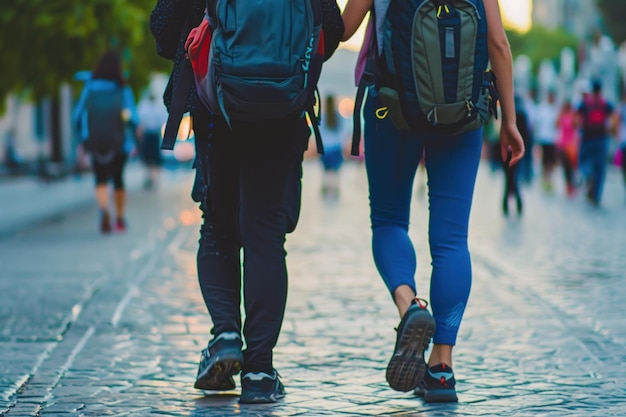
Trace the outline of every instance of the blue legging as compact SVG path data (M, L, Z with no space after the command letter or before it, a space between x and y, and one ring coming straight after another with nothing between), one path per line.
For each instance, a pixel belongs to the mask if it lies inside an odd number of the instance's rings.
M429 240L432 263L430 301L436 324L434 343L454 345L470 292L472 276L470 255L467 244L469 218L474 186L480 159L482 143L482 130L477 130L453 137L437 138L399 132L388 117L379 120L375 113L382 105L375 91L370 90L364 109L365 160L370 192L371 223L373 234L372 248L375 263L391 294L401 285L409 285L416 293L415 274L417 265L415 251L408 233L413 184L418 165L424 151L428 177L429 199Z

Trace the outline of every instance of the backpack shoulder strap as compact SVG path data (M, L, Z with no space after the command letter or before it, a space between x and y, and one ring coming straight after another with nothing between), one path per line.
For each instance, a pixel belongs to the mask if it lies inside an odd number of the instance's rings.
M351 155L355 156L359 156L361 135L361 115L364 99L366 92L366 88L368 83L363 76L359 83L356 96L353 114L353 130L351 151Z
M193 79L193 74L190 62L185 60L175 87L172 93L172 100L170 105L170 109L161 146L161 149L172 150L176 141L180 123L186 110L187 102Z
M210 18L215 18L216 14L217 0L207 0L206 3L206 9L207 13Z
M363 47L367 48L366 54L366 58L362 75L358 82L353 113L353 129L351 151L351 155L355 156L359 156L360 150L360 144L362 133L361 119L362 109L367 91L368 87L375 84L376 79L376 75L378 71L377 66L379 65L378 46L378 35L376 25L376 12L374 3L370 11L370 23L373 25L370 39L369 40L369 45Z
M190 61L185 58L175 86L172 92L172 98L169 113L161 146L161 149L168 150L173 150L176 141L179 127L186 109L189 95L193 81L194 81L192 68ZM184 26L185 33L189 33L190 19L187 18Z
M323 143L321 135L319 128L320 120L319 116L315 112L314 105L312 105L305 110L309 117L313 130L316 142L316 146L318 154L322 155L325 153L324 150ZM315 95L319 104L319 112L321 115L321 101L318 88L315 89Z

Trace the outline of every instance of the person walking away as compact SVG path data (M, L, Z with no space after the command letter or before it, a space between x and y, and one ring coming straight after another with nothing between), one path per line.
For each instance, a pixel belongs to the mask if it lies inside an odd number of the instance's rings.
M592 83L592 90L578 107L579 121L582 131L579 168L587 187L587 199L594 207L600 205L606 175L609 140L609 130L615 107L603 97L602 90L602 83L596 79Z
M124 172L128 157L133 148L132 139L126 135L127 126L134 130L139 122L133 93L123 76L121 56L115 51L108 51L101 56L93 72L92 77L85 85L73 113L74 123L79 130L83 147L91 156L91 162L95 180L95 191L96 201L101 212L100 231L104 234L110 233L114 227L116 231L124 231L127 227L125 215L126 195L124 180ZM110 212L110 201L109 182L112 182L114 190L113 199L116 216L114 226Z
M536 128L534 122L537 109L536 96L536 90L531 90L528 96L522 99L523 108L527 116L528 126L528 135L525 139L525 147L526 151L523 158L518 165L518 171L520 180L523 184L530 185L535 177L535 159L533 154L533 150L535 147L535 133Z
M347 134L343 118L339 113L334 95L329 93L326 97L323 109L324 115L321 119L320 131L324 142L324 154L320 155L320 159L323 167L322 186L322 196L326 198L335 199L339 198L340 186L339 173L344 161L343 150L346 143Z
M546 96L536 107L533 120L534 126L535 141L541 149L542 185L544 190L551 193L554 191L553 176L553 172L557 162L557 153L556 149L557 131L558 107L556 103L556 94L552 91L548 91Z
M578 159L579 139L577 123L577 117L576 112L572 105L570 100L566 100L563 105L558 117L557 122L558 135L557 146L562 163L566 187L566 193L568 197L573 197L576 193L576 180L575 176L577 171Z
M195 179L190 195L203 213L197 257L197 269L201 293L213 324L211 339L202 351L194 388L202 390L230 391L236 387L233 376L241 371L241 403L272 403L284 398L285 390L273 363L273 350L277 342L285 311L288 277L284 244L287 234L294 231L298 221L301 199L302 158L310 133L303 111L294 108L293 113L278 119L246 122L232 119L228 122L221 112L209 110L200 99L196 86L192 83L188 95L178 96L179 88L185 79L181 75L190 70L184 45L191 30L202 22L207 4L206 0L158 0L151 14L150 25L160 55L175 62L163 100L171 114L178 98L183 96L184 111L190 111L196 140ZM328 59L336 48L343 33L343 23L335 0L323 0L321 4L324 39L324 59ZM254 6L263 22L277 21L277 15L285 11L283 2L262 2L267 11ZM237 15L239 25L243 18L252 16L243 12ZM242 323L241 296L246 320ZM305 43L309 39L293 39ZM267 27L266 31L280 29ZM242 351L244 339L247 347Z
M157 185L162 164L162 156L160 147L161 143L161 133L164 125L167 119L167 110L161 101L157 99L156 95L151 91L145 100L140 101L138 107L139 125L137 131L141 158L146 170L144 185L144 189L151 189Z
M498 119L492 118L484 128L484 140L486 149L487 157L489 164L490 171L493 175L502 167L501 146L499 136L500 122Z
M615 151L622 154L620 155L616 155L616 157L618 164L621 168L625 190L626 193L626 87L622 91L622 98L619 105L617 112L617 116L619 119L616 124L617 128L616 136L618 143L618 149Z
M506 159L502 161L502 166L505 178L502 206L503 214L509 216L509 200L512 196L515 200L518 216L521 216L523 209L523 203L519 178L519 172L518 168L519 164L511 165L510 161L512 154L509 149L507 153ZM522 98L516 95L514 101L515 105L516 125L521 135L525 145L529 143L529 116L526 111L526 107Z
M470 210L482 146L482 128L473 128L461 134L443 134L415 133L395 124L412 122L381 101L384 93L390 104L394 104L392 91L369 84L363 110L366 170L369 186L373 255L376 266L397 308L400 318L394 351L387 367L386 378L391 388L400 391L414 390L428 402L457 401L452 355L464 311L469 297L472 275L467 239ZM505 159L509 149L511 153L510 165L516 164L524 154L523 140L516 126L512 76L512 59L507 37L503 29L498 0L472 2L481 14L480 24L486 24L490 30L481 33L496 77L501 98L502 120L500 135L501 157ZM431 291L430 296L433 315L428 312L427 303L418 297L415 280L416 254L408 232L411 196L416 169L422 155L424 149L429 191L429 242L432 259ZM388 38L381 35L382 26L389 23L385 15L394 10L394 18L403 15L394 5L394 0L348 0L343 13L345 29L343 40L348 40L355 32L368 12L372 12L356 71L357 84L362 85L362 77L371 74L371 62L377 70L381 64L375 57L385 51L384 44ZM436 27L439 17L454 19L455 8L469 6L466 2L448 2L437 11L430 2L423 2L423 8ZM456 57L454 47L454 32L447 36L448 55ZM432 336L434 343L427 365L423 356ZM418 109L402 107L403 112ZM432 48L432 53L439 53L439 48ZM473 13L468 7L463 12ZM444 75L455 76L451 71Z

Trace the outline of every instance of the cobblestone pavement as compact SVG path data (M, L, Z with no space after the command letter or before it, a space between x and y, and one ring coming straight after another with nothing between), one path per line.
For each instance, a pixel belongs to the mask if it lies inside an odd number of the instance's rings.
M283 330L275 352L275 362L289 393L281 404L265 406L239 406L236 392L208 396L192 388L200 350L206 345L211 325L198 288L194 267L199 215L188 196L192 176L180 173L164 182L157 193L134 191L129 202L130 229L126 234L101 237L96 230L96 208L87 208L0 239L0 372L0 412L12 416L351 416L626 416L626 323L624 319L626 223L624 192L616 172L610 172L604 208L591 210L580 197L570 201L558 194L546 195L537 188L527 188L524 218L504 218L499 212L501 178L480 172L472 219L470 240L474 269L473 292L454 355L460 402L454 405L430 405L408 393L393 392L384 381L384 369L393 347L397 314L371 260L366 181L362 165L347 164L342 175L342 194L337 202L321 201L319 166L312 160L305 164L304 200L300 226L288 239L290 290ZM413 209L412 233L419 256L418 287L422 296L428 296L429 258L426 239L426 200L418 190Z

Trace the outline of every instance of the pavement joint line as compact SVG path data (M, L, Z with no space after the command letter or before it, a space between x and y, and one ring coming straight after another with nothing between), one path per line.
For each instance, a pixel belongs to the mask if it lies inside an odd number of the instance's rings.
M145 279L150 271L155 267L158 256L157 254L153 254L146 263L137 275L137 279L133 284L129 285L129 289L123 298L118 304L111 319L111 325L116 328L123 313L127 306L135 295L139 292L139 287Z
M521 279L509 281L509 286L516 292L523 294L529 294L547 309L552 311L553 315L566 329L579 328L582 326L580 322L571 317L570 314L547 301L543 296L538 293L528 285L520 285L520 283L525 281ZM508 276L515 277L519 277L519 272L507 265L503 262L488 256L479 249L472 248L472 253L476 254L480 261L485 265L500 271ZM589 355L592 360L599 366L603 366L604 362L592 350L589 343L575 336L578 343ZM609 348L598 347L595 352L599 349L605 355L614 357ZM589 335L597 334L597 331L591 327L586 326ZM624 347L615 346L618 350ZM612 346L615 343L610 342Z
M86 331L69 354L63 366L57 369L50 381L46 382L48 392L45 397L30 401L31 406L36 404L36 408L29 411L29 415L40 415L45 407L46 401L52 397L54 389L59 383L76 358L96 331L96 326L92 325ZM66 336L72 329L72 320L66 319L64 323L65 330L62 337L49 344L45 351L41 354L36 364L30 374L21 379L22 383L18 388L11 391L7 397L19 396L20 393L26 391L29 383L36 377L47 379L39 373L41 367L66 340ZM136 276L138 277L132 285L124 298L117 306L112 322L115 327L118 323L125 308L131 300L139 291L139 287L156 264L160 253L153 253ZM101 287L100 283L110 277L107 273L103 273L84 293L82 307L80 302L72 306L72 312L69 317L77 320L89 300ZM155 245L153 240L148 240L149 251L143 253L150 253ZM25 410L15 410L11 407L8 412L14 411L20 413ZM16 398L15 405L19 404Z
M71 309L71 314L65 318L61 326L61 332L59 336L62 339L67 332L71 326L76 321L87 304L100 289L103 283L109 275L103 272L85 291L80 299Z
M65 363L58 370L56 378L48 389L48 393L41 402L41 404L45 404L52 396L53 391L59 383L64 375L69 370L78 354L84 349L87 343L92 336L95 332L95 326L90 326L72 350Z
M72 325L78 318L84 307L94 295L101 287L102 282L108 275L103 273L87 288L79 301L72 307L70 315L66 317L60 327L61 331L56 340L48 345L44 351L39 356L29 375L24 375L16 385L17 389L0 393L0 398L4 397L9 398L24 390L33 376L35 375L41 366L63 339L64 335L68 332Z
M45 361L49 357L53 350L57 347L59 343L55 342L56 343L49 343L45 350L40 354L35 364L31 370L29 374L23 375L13 386L18 387L15 389L9 389L4 392L0 393L0 398L5 398L10 399L26 389L27 385ZM11 408L10 406L9 412Z

